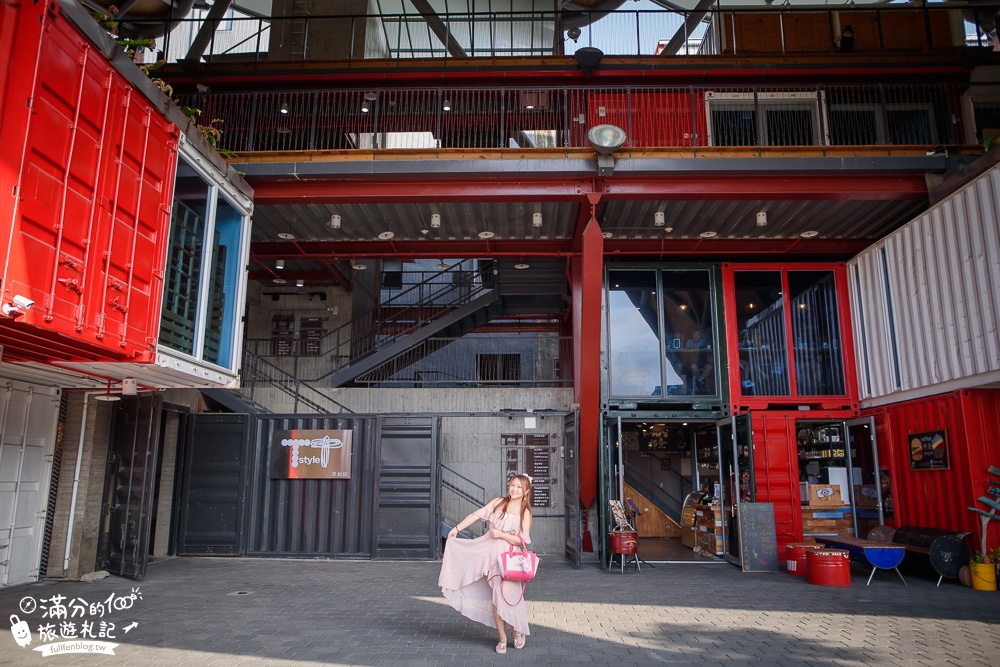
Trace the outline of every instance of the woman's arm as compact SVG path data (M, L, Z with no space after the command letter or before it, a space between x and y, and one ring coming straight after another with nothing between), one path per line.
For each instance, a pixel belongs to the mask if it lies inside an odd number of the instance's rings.
M490 514L492 514L496 505L500 498L495 498L482 508L470 514L449 531L447 538L450 539L456 537L458 533L480 520L487 520Z
M524 537L526 543L530 543L530 531L532 523L532 517L530 511L526 511L524 515L520 530L516 536L491 527L490 535L495 538L501 539L515 546L521 546L521 537Z

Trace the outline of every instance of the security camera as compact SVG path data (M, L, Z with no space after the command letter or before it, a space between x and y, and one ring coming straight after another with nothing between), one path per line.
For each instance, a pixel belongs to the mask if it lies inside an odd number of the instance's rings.
M12 300L13 305L20 309L26 310L32 308L34 304L34 301L24 296L20 295L15 295Z
M580 38L581 32L580 28L576 27L571 27L567 32L567 36L575 42Z

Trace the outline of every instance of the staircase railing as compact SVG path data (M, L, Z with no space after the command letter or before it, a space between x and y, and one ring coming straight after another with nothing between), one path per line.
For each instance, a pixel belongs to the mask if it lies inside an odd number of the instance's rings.
M328 332L318 339L320 345L328 350L320 357L309 357L310 365L327 369L316 377L299 378L299 382L308 384L322 381L363 358L409 335L443 315L454 311L495 289L496 277L492 268L468 269L460 262L378 304L372 311L355 316L348 322ZM269 339L247 339L245 348L257 356L262 356L262 350L269 350L273 340ZM293 344L294 356L298 357L297 346Z
M330 413L332 406L339 408L339 412L354 412L352 410L260 355L247 348L244 351L244 362L241 371L241 391L252 403L257 404L257 390L266 388L275 390L293 399L293 412L298 412L300 404L319 413ZM306 396L308 392L326 404L321 403Z
M442 509L441 517L442 521L441 530L443 536L469 514L483 507L486 503L486 489L446 465L441 464L441 485L442 491L441 506L452 508L457 517L453 516ZM483 534L482 524L477 522L460 533L463 537L477 537Z
M672 469L666 472L673 475L677 478L680 497L675 496L661 487L648 475L630 463L626 462L625 467L626 481L638 492L642 494L657 507L673 519L679 522L682 505L682 500L691 490L692 484L690 479L686 478L676 471Z

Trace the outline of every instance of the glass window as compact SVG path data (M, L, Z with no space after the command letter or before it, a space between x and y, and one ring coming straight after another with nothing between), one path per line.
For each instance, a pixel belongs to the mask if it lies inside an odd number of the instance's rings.
M789 302L791 307L792 335L794 342L794 360L796 375L796 393L803 396L822 395L845 395L842 349L840 337L839 318L835 279L832 271L788 271Z
M178 163L167 263L165 272L159 344L167 348L228 369L234 369L240 312L236 303L242 291L241 250L247 224L246 213L219 194L219 188L212 185L188 163L182 159Z
M651 270L617 270L608 272L609 292L608 298L611 396L661 396L660 348L658 315L659 301L656 296L656 272Z
M746 396L786 396L790 393L787 364L787 350L785 330L784 298L780 271L736 271L734 278L739 344L740 379L742 394Z
M662 309L664 314L666 371L665 382L667 395L686 396L713 396L718 394L714 344L715 336L714 309L709 272L704 270L667 270L662 273L663 285Z
M220 197L216 211L211 273L210 274L209 302L210 306L205 337L205 347L203 356L205 360L229 368L232 364L232 352L236 317L235 308L235 296L238 292L240 247L243 216L234 206Z
M160 343L175 350L194 355L199 314L198 301L202 276L203 258L203 247L208 211L209 185L190 167L182 159L178 164L164 289L160 333Z

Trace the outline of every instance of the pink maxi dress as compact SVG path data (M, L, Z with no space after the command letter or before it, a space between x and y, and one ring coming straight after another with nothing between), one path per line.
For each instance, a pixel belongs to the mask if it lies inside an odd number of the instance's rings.
M492 628L497 627L493 612L495 606L501 618L517 632L524 635L530 635L521 582L503 582L497 557L512 546L504 540L491 537L488 532L480 537L473 539L456 538L447 540L438 584L451 606L467 618ZM512 535L521 535L526 543L530 543L529 535L521 532L520 514L490 514L493 502L473 513L479 518L489 522L491 526Z

